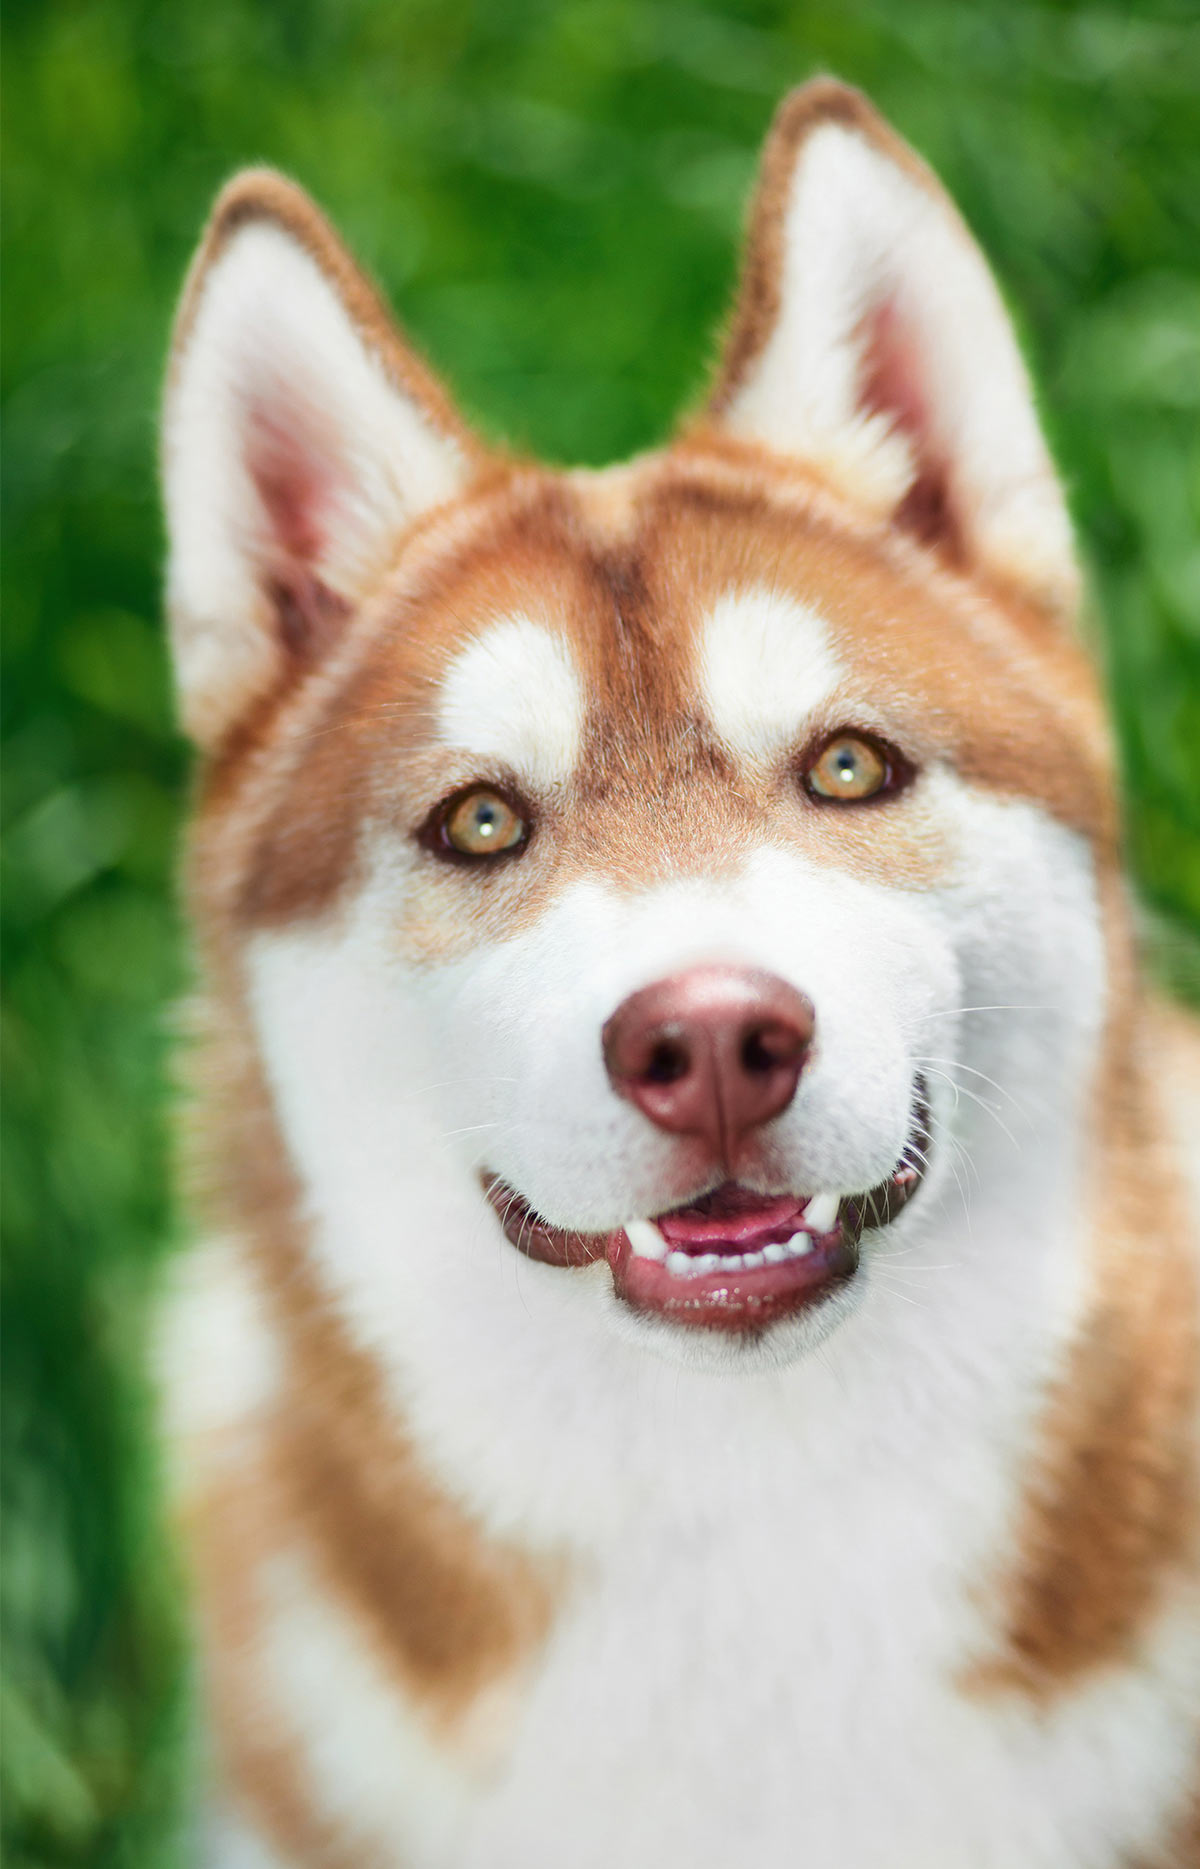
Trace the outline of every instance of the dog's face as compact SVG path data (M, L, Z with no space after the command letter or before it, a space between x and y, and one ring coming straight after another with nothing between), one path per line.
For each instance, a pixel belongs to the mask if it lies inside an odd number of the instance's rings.
M172 601L184 712L212 756L200 821L198 906L229 988L245 1003L293 1164L319 1220L346 1239L368 1305L372 1266L406 1255L414 1281L439 1253L462 1279L514 1249L654 1348L741 1362L792 1355L850 1312L872 1258L913 1237L955 1173L964 1101L1019 1082L1040 1122L1070 1126L1089 1077L1105 989L1096 875L1111 846L1111 789L1094 690L1062 623L1075 591L1066 522L1010 332L984 266L940 190L851 93L825 84L788 100L769 144L742 299L708 418L665 453L605 474L554 474L486 457L400 341L310 205L275 177L246 177L220 205L185 306L168 407L167 488L173 535Z

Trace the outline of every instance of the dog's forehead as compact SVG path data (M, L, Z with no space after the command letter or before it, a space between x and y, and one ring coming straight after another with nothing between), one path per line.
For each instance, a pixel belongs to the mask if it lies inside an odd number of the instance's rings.
M566 477L539 516L537 534L531 538L527 517L513 538L500 537L466 584L454 587L445 609L454 626L438 632L436 732L441 745L526 776L536 787L562 783L616 748L626 762L646 753L661 761L669 747L715 741L735 758L757 762L784 745L845 678L820 599L775 574L769 558L749 548L737 514L688 514L652 485L639 501L636 473Z
M332 707L383 724L371 741L378 761L416 790L506 775L535 794L565 783L636 806L679 779L765 777L824 731L854 726L896 743L916 764L943 759L971 781L1035 801L1089 834L1106 829L1107 751L1097 690L1078 646L939 566L933 555L840 512L809 490L778 486L763 472L732 489L676 453L598 475L525 471L466 524L403 606L382 605L365 663Z
M582 670L566 633L538 613L517 612L490 622L479 635L455 652L444 675L437 711L438 738L448 749L461 750L495 766L522 774L541 790L563 784L572 776L580 756L588 699Z
M444 677L438 710L438 736L447 749L463 750L527 777L540 790L567 783L603 740L612 741L619 722L618 691L624 686L638 705L637 715L626 714L625 740L642 737L658 711L660 728L673 710L698 738L712 734L734 758L759 766L786 749L804 723L845 681L845 670L831 647L829 625L819 609L765 583L696 594L694 617L670 608L658 631L658 655L649 654L650 633L631 634L615 603L610 640L587 644L560 619L532 607L489 622L478 636L455 650ZM610 717L597 721L599 696L608 691ZM603 685L587 678L598 665L606 671ZM589 721L601 730L588 738Z

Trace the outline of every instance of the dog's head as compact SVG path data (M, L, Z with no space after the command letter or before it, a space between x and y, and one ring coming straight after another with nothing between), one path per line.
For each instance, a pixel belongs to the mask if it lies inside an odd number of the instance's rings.
M985 1197L1012 1176L978 1103L1010 1096L1029 1131L1020 1205L1047 1198L1093 1072L1106 985L1097 877L1112 855L1112 787L1096 690L1068 630L1078 591L1066 514L1001 300L974 243L935 180L853 92L823 81L786 100L767 146L741 294L708 410L667 450L607 473L553 472L497 456L469 433L309 201L274 174L243 175L223 194L185 294L168 388L164 470L171 535L170 607L183 717L205 752L194 893L214 975L249 1020L287 1149L330 1260L367 1310L527 1269L521 1302L605 1312L639 1338L691 1354L788 1356L849 1311L869 1269L947 1202L963 1147Z

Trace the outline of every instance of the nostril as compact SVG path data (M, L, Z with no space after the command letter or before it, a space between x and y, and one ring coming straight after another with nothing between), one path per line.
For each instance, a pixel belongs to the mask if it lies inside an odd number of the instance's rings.
M744 1070L752 1075L765 1073L774 1068L776 1059L762 1032L752 1032L745 1037L741 1051L741 1063Z
M807 1047L807 1036L794 1026L780 1022L773 1022L750 1029L743 1038L740 1055L741 1066L749 1075L766 1075L782 1066L798 1063Z
M655 1044L643 1074L644 1081L656 1084L670 1084L687 1075L691 1067L691 1058L686 1045L680 1040L672 1038L662 1038Z

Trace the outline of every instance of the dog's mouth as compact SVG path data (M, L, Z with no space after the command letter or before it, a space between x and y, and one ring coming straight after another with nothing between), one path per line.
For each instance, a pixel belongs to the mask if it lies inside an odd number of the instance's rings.
M567 1268L608 1260L617 1297L632 1308L687 1326L753 1334L788 1316L822 1302L847 1283L857 1270L862 1232L891 1224L923 1180L929 1145L928 1112L923 1097L919 1098L909 1139L891 1175L871 1189L860 1194L766 1194L728 1180L700 1198L651 1217L635 1219L610 1232L590 1234L553 1227L517 1192L497 1176L484 1174L483 1187L510 1242L531 1259Z

